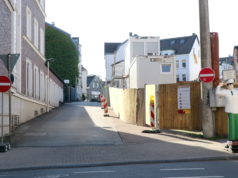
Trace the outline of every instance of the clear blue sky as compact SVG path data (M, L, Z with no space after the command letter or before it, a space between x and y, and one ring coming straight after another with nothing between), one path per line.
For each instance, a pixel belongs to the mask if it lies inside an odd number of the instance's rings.
M79 37L82 45L82 63L87 69L89 74L93 74L100 75L104 80L105 76L104 47L104 42L122 42L129 38L129 31L142 36L160 36L161 39L190 35L195 32L200 37L199 24L199 17L198 0L112 0L46 0L46 12L47 16L46 21L50 23L54 21L56 26L70 33L74 37ZM210 24L210 32L219 32L220 48L220 57L224 57L232 54L234 45L238 45L237 31L238 33L237 16L238 0L209 0Z

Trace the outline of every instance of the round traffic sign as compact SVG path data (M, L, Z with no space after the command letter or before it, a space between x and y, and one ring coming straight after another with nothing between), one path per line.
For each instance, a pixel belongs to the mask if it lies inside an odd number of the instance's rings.
M212 82L215 78L215 73L213 69L209 68L205 68L201 69L201 70L199 74L199 79L204 82L207 83Z
M11 87L11 82L9 78L5 76L0 76L0 92L7 92Z

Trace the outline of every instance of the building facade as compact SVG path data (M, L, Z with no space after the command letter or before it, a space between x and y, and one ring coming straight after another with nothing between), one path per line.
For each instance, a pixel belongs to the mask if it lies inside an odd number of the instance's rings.
M103 82L102 81L98 76L94 75L89 75L87 78L87 97L89 101L99 101L99 96L101 92Z
M11 89L12 97L12 106L11 104L12 115L19 116L19 122L22 123L27 121L45 112L48 108L51 109L58 106L60 102L63 102L63 81L54 73L50 70L48 71L46 64L45 54L45 4L44 0L37 0L33 1L25 0L4 0L0 2L0 12L1 20L0 36L0 41L7 44L0 45L0 54L21 54L12 72L14 76L14 82ZM7 74L2 63L0 65L0 72L2 76ZM8 106L4 107L4 114L7 115ZM9 130L5 130L5 133L9 133ZM7 96L5 95L6 99L4 98L7 102ZM7 116L6 118L7 122L9 123Z
M175 56L176 60L176 65L177 71L176 75L177 81L190 81L197 80L198 78L199 73L201 69L200 44L199 46L199 43L198 38L196 34L192 34L191 36L180 37L167 39L162 39L161 42L161 55L164 56L171 56L171 55Z
M132 62L136 57L141 56L158 56L161 58L162 56L166 58L171 57L175 58L176 62L176 81L189 81L198 80L198 75L201 69L201 65L200 48L198 38L196 34L192 34L191 36L180 37L160 40L159 37L142 37L135 34L130 33L129 39L117 46L117 49L114 49L113 53L107 54L107 52L105 56L111 56L109 57L105 57L105 60L114 60L112 67L110 68L106 66L106 71L111 71L111 73L107 72L107 81L113 81L113 78L115 78L116 87L120 83L120 87L125 88L129 87L129 74L132 66ZM119 69L121 69L119 73L125 72L120 76L116 75L116 68L117 70L117 74ZM121 68L122 60L124 64L124 68L122 69ZM106 43L109 44L105 50L110 47L110 43Z

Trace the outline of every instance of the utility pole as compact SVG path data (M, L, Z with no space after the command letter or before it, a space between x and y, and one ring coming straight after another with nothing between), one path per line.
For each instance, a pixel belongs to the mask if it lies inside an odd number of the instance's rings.
M210 36L209 17L208 0L199 0L199 7L200 27L200 33L201 53L201 62L202 68L208 67L211 68L211 47ZM213 84L211 83L202 83L202 123L203 133L206 138L213 137L215 136L215 128L214 115L209 105L209 90L212 89Z

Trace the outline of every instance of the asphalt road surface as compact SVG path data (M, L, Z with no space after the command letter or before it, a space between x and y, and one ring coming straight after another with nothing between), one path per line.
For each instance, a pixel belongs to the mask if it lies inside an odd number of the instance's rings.
M0 172L0 178L76 178L80 177L87 178L140 178L144 177L147 178L238 178L238 161L209 161L207 162L192 162L180 163L158 164L148 164L130 165L114 166L100 167L84 168L62 169L53 169L41 170L23 171Z
M47 114L43 115L24 124L19 128L18 128L12 141L14 147L58 147L71 146L94 145L113 145L122 143L120 137L113 127L111 127L104 122L101 118L96 116L103 113L95 113L92 107L98 107L100 103L94 102L74 102L76 103L65 104L65 106L59 108L54 111ZM89 116L93 113L93 117Z

